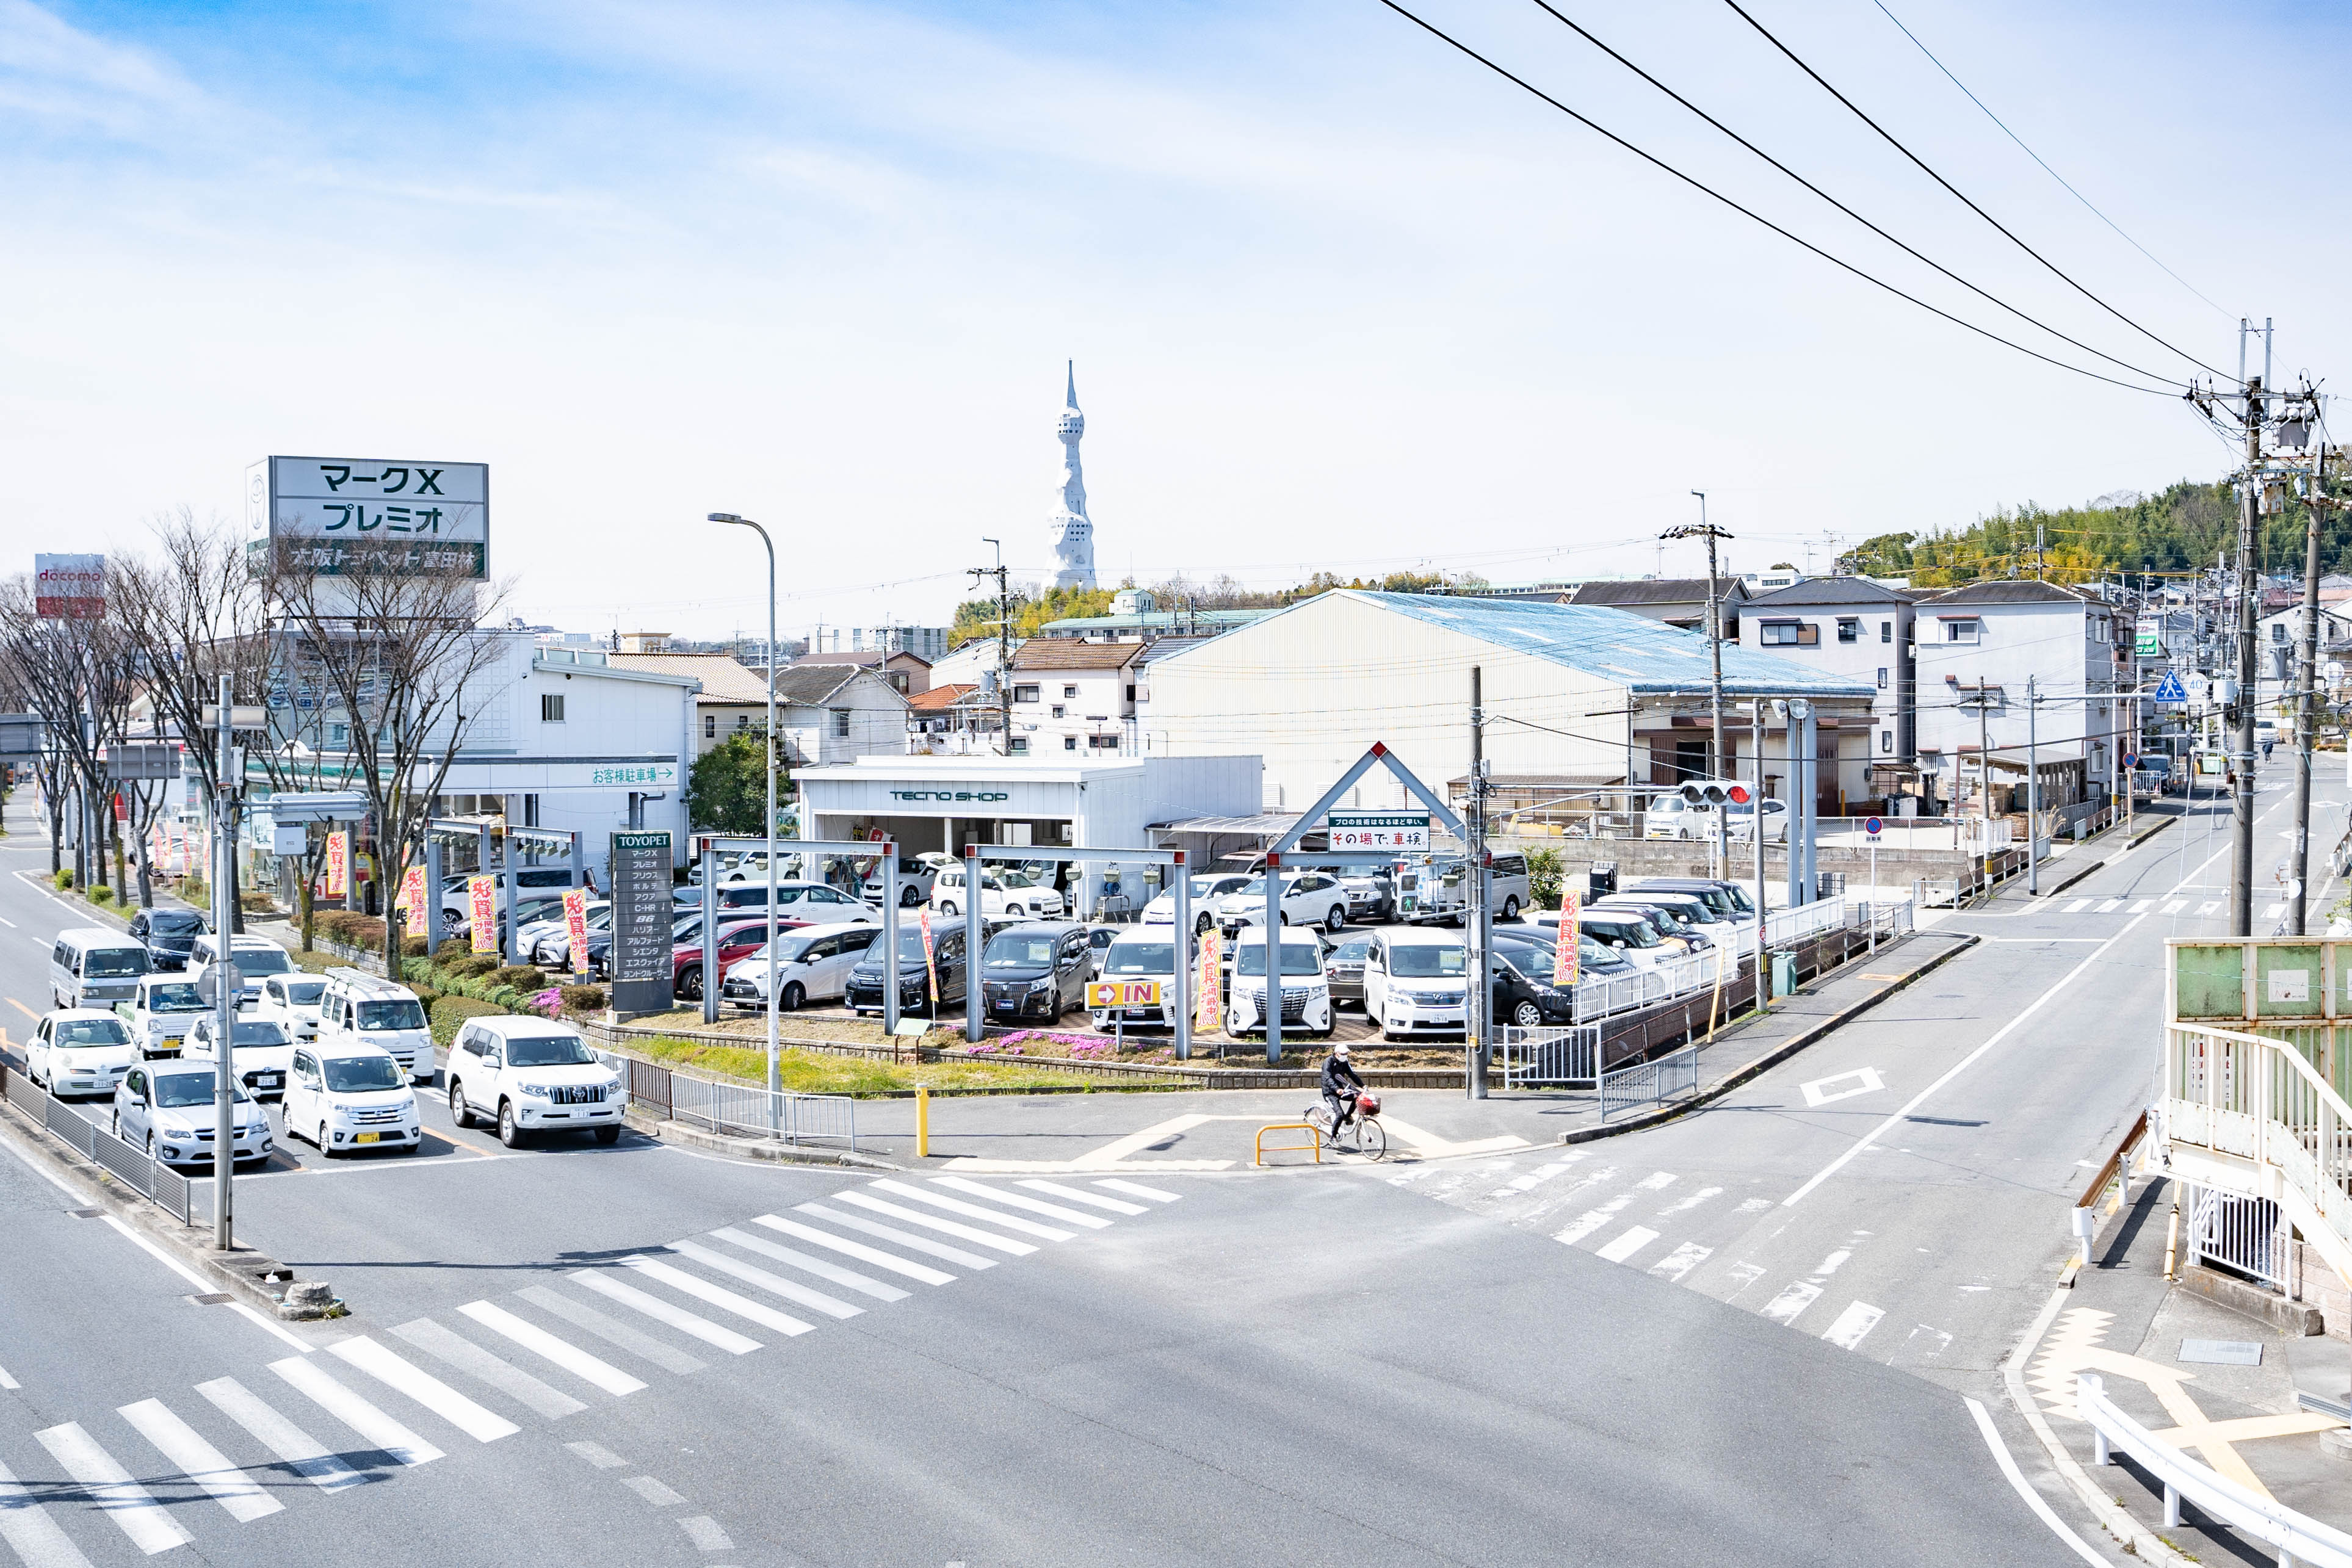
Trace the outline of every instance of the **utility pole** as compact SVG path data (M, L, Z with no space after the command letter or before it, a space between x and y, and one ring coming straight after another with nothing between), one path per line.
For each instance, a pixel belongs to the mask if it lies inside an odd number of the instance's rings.
M2323 518L2331 500L2326 494L2326 446L2318 431L2316 393L2306 382L2303 395L2311 401L2307 438L2314 443L2313 474L2307 495L2306 570L2299 656L2296 739L2296 819L2294 840L2294 865L2289 904L2289 934L2306 935L2310 862L2309 852L2311 790L2317 724L2317 653Z
M982 541L996 547L996 564L991 569L967 569L977 583L980 579L992 575L996 580L999 613L998 617L1000 654L997 670L1001 722L1000 755L1011 756L1011 615L1007 570L1002 560L1001 541L984 536Z
M2251 937L2252 921L2254 754L2257 682L2257 602L2254 569L2257 520L2262 499L2261 433L2265 415L2264 392L2269 371L2271 321L2266 318L2264 375L2249 381L2242 372L2249 323L2241 320L2242 380L2245 446L2235 588L2238 601L2237 690L2235 695L2232 806L2233 855L2231 897L2231 931L2240 938Z
M2038 895L2038 765L2037 727L2038 700L2036 677L2030 674L2027 680L2028 755L2028 891L2030 895Z
M1486 813L1486 772L1483 751L1482 667L1474 665L1470 673L1470 759L1467 827L1469 831L1465 867L1470 908L1468 979L1465 988L1465 1097L1478 1101L1487 1097L1487 1046L1492 1009L1491 935L1489 925Z
M211 898L215 927L225 950L212 967L215 990L212 1025L215 1031L215 1247L223 1252L234 1249L233 1190L236 1116L234 1066L234 1021L239 998L234 952L226 946L230 925L230 883L234 852L232 815L235 792L242 779L234 779L232 678L224 673L218 679L217 735L219 788L215 793Z
M1709 779L1727 781L1735 775L1727 756L1721 653L1723 635L1716 541L1734 537L1706 523L1705 493L1695 489L1690 493L1700 499L1701 520L1696 527L1676 527L1661 535L1662 540L1697 537L1706 538L1707 556L1707 635L1710 643L1712 751ZM1717 810L1715 863L1718 870L1728 871L1727 810ZM1759 831L1761 828L1761 806L1759 802Z

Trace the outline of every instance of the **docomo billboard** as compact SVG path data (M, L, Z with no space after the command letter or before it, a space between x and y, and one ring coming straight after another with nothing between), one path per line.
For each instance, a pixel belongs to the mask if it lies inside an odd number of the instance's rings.
M1327 813L1329 850L1426 853L1430 848L1430 814L1426 811L1360 811L1332 810Z
M35 555L35 593L37 616L43 619L95 620L104 618L105 557L101 554Z
M434 571L455 572L478 579L487 577L487 464L271 456L247 469L246 517L249 549L268 549L283 567L323 576Z

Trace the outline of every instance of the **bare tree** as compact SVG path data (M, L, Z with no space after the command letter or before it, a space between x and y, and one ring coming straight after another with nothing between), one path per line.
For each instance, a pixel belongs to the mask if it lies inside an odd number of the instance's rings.
M391 548L366 559L349 559L343 575L322 576L305 550L283 550L270 565L263 593L272 613L276 679L294 691L315 690L347 726L341 759L343 787L362 790L369 802L380 870L385 877L384 954L388 973L399 974L401 929L393 893L411 859L421 859L427 818L476 713L488 704L511 635L484 628L507 596L506 587L478 582L462 559L444 566L435 558L451 552Z
M79 784L91 808L88 828L96 829L82 842L92 886L107 884L106 857L110 842L115 857L117 887L123 882L120 837L111 809L112 791L102 763L104 748L122 740L139 685L137 662L113 601L103 618L64 620L40 618L30 582L20 577L0 588L0 662L28 707L47 720L47 750L41 777L51 805L53 862L60 861L56 846L62 834L63 797L69 783Z

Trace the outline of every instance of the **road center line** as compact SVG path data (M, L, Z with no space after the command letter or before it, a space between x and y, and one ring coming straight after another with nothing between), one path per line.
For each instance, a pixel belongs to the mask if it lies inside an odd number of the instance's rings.
M1866 1134L1782 1202L1782 1207L1795 1205L1867 1147L1903 1121L1939 1090L1960 1074L2026 1021L2091 967L2111 947L2148 917L2144 915L2131 918L2127 925L2040 995L2000 1030L1913 1098Z

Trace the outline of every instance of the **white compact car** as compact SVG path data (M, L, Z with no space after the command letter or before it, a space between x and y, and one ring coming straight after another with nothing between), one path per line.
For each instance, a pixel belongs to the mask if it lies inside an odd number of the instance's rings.
M263 977L299 972L285 948L258 936L207 935L194 938L188 967L188 978L200 981L204 972L225 950L238 971L242 983L238 1007L249 1007L258 1002Z
M112 1093L141 1056L124 1022L113 1013L92 1009L76 1009L53 1012L41 1019L25 1050L26 1076L59 1098Z
M1349 910L1349 894L1337 877L1326 873L1307 872L1282 878L1278 912L1282 925L1319 925L1335 934L1346 928ZM1244 926L1264 923L1266 885L1259 876L1214 900L1211 909L1216 921L1229 935Z
M316 1038L320 1029L320 1003L327 984L326 980L299 972L286 975L271 975L263 979L254 1016L278 1023L298 1041Z
M116 1013L124 1019L143 1057L166 1058L178 1055L193 1017L208 1010L193 982L178 974L143 976L131 1001L116 1004Z
M418 1107L404 1066L382 1049L362 1044L333 1043L296 1049L281 1109L287 1136L312 1142L327 1158L365 1148L390 1148L412 1155L422 1145Z
M469 1019L456 1037L446 1067L450 1113L460 1128L475 1126L478 1115L492 1118L502 1144L515 1148L534 1132L593 1131L599 1143L617 1143L626 1098L619 1074L599 1062L578 1030L551 1019L512 1014Z
M1162 1000L1157 1005L1131 1006L1119 1009L1096 1009L1091 1014L1096 1029L1108 1030L1121 1022L1132 1026L1174 1027L1171 1009L1174 998L1176 939L1172 929L1152 929L1139 925L1120 928L1101 953L1096 977L1105 981L1158 981Z
M217 1123L215 1072L210 1066L164 1061L133 1066L116 1090L110 1128L115 1136L170 1165L212 1166ZM266 1159L271 1152L273 1137L266 1112L238 1087L232 1105L233 1158L242 1161Z
M1464 1033L1465 1027L1465 999L1468 971L1466 945L1460 935L1423 929L1391 929L1379 932L1365 956L1363 983L1365 1009L1386 1040L1423 1033Z
M1321 943L1310 936L1286 936L1280 941L1282 1021L1286 1029L1299 1029L1317 1036L1328 1036L1334 1028L1332 1004ZM1265 943L1262 940L1244 940L1236 945L1226 1012L1226 1032L1233 1036L1266 1031Z
M1041 884L1022 870L1006 867L984 869L980 909L983 916L1003 916L1018 919L1031 916L1051 918L1062 915L1064 905L1061 894L1049 885ZM966 873L961 862L939 870L931 894L932 908L941 915L961 915L969 902L964 885Z
M793 1011L812 1001L838 1000L845 995L848 974L881 934L880 926L856 922L804 927L777 936L775 964L771 966L765 945L727 968L720 996L728 1003L765 1009L772 967L782 975L782 990L778 1002L781 1010Z
M282 1097L292 1061L295 1042L283 1025L275 1021L238 1017L233 1021L231 1072L246 1092L257 1099ZM208 1012L192 1020L180 1059L210 1063L215 1059L215 1021Z
M901 904L910 907L927 903L940 869L960 864L956 857L939 852L925 852L901 863L899 882ZM882 867L878 865L861 883L860 895L866 904L878 907L884 895Z
M1216 923L1212 905L1216 899L1248 884L1254 880L1244 873L1195 874L1190 879L1195 932L1206 932ZM1171 925L1176 918L1176 894L1172 889L1157 895L1145 905L1140 916L1141 925Z

